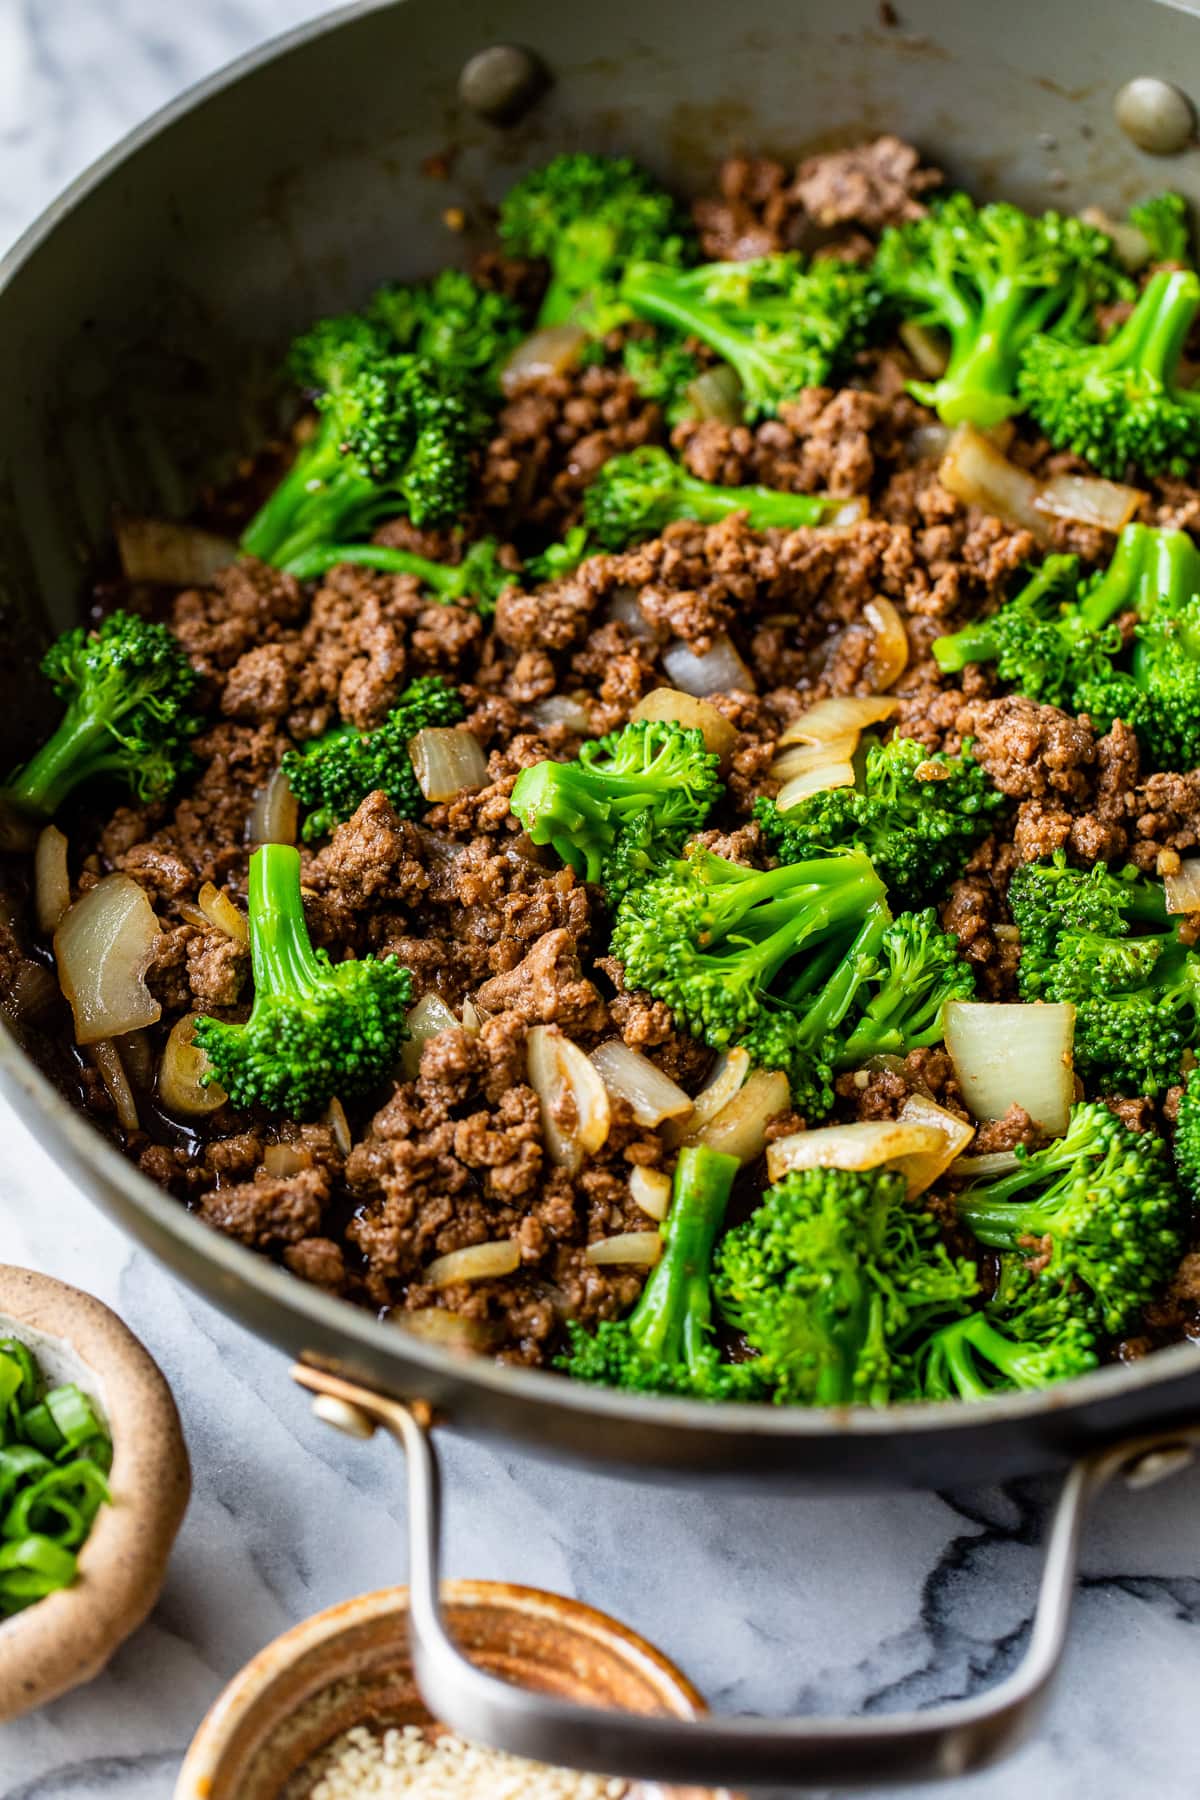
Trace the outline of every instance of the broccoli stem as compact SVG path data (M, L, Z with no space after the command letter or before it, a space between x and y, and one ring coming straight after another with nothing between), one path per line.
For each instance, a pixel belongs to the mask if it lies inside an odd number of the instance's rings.
M932 647L934 657L943 673L956 673L969 665L994 661L1001 654L1002 642L997 623L998 613L974 621L952 634L935 639ZM1060 584L1062 557L1049 557L1020 592L1021 604L1032 612L1046 595L1053 593Z
M981 1377L976 1360L977 1356L1017 1388L1041 1387L1045 1382L1045 1355L1038 1344L1025 1344L1001 1331L980 1311L938 1331L935 1341L946 1366L953 1389L963 1399L982 1399L990 1397L995 1391L994 1385Z
M315 437L301 449L294 462L242 533L239 546L243 553L265 561L281 564L280 549L294 532L297 509L313 502L314 494L340 472L343 461L333 419L325 418L320 421Z
M1149 279L1130 315L1095 356L1092 366L1098 374L1126 367L1134 368L1164 386L1170 385L1200 303L1200 281L1193 272L1160 270Z
M703 1361L712 1331L711 1266L716 1239L722 1225L739 1164L737 1158L697 1145L682 1149L675 1172L672 1202L663 1231L665 1248L629 1320L630 1331L643 1350L669 1364L684 1364L694 1372Z
M946 372L936 385L938 414L946 424L971 423L985 429L1002 421L1018 408L1012 393L1017 344L1035 333L1061 302L1060 289L1049 288L1037 302L1031 301L1029 287L1010 276L1001 276L991 285L978 318L972 318L965 307L958 314L962 323L950 326L952 349Z
M14 777L3 792L21 811L48 816L55 813L69 793L82 781L108 769L121 770L125 763L108 722L72 701L54 733Z
M328 972L318 963L304 917L300 878L300 855L294 845L264 844L250 857L248 891L250 943L256 1002L272 995L294 999L313 995L328 981Z
M1200 591L1200 553L1189 533L1181 530L1161 530L1134 523L1122 530L1114 556L1102 580L1081 600L1079 611L1084 624L1093 630L1100 630L1124 610L1135 610L1142 622L1152 616L1158 601L1185 599Z
M753 360L753 349L744 332L734 330L723 324L720 309L707 306L701 301L690 299L673 285L664 286L654 270L635 265L626 272L621 285L621 294L640 316L675 328L683 334L700 338L723 360L735 366L744 366Z
M746 512L752 529L764 529L777 525L790 529L806 525L819 525L844 503L825 495L801 495L760 485L714 486L686 473L681 473L677 490L678 517L702 523L716 523L735 513Z
M389 573L415 576L424 585L446 598L455 598L460 590L461 572L458 566L439 563L402 549L378 544L346 544L316 547L300 552L283 564L284 571L302 580L317 578L340 563L351 563Z

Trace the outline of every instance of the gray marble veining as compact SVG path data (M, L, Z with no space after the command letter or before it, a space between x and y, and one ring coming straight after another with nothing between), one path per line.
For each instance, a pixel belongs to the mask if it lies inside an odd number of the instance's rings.
M808 1503L634 1486L457 1439L446 1444L450 1574L522 1581L578 1595L626 1620L675 1655L717 1707L767 1713L873 1711L920 1705L974 1691L1002 1677L1026 1646L1046 1493L1037 1483L996 1491ZM404 1578L403 1473L397 1452L382 1444L353 1445L316 1425L281 1358L177 1285L97 1214L1 1104L0 1254L87 1286L121 1311L164 1366L180 1402L195 1464L195 1496L155 1615L93 1686L0 1731L0 1800L169 1800L182 1748L223 1682L267 1639L306 1614L361 1590ZM1139 1788L1169 1800L1193 1800L1200 1785L1200 1470L1144 1495L1111 1494L1089 1532L1070 1652L1058 1696L1037 1739L1011 1763L956 1789L919 1789L996 1800L1122 1800ZM0 0L0 245L8 244L55 192L131 125L240 50L321 10L310 0Z

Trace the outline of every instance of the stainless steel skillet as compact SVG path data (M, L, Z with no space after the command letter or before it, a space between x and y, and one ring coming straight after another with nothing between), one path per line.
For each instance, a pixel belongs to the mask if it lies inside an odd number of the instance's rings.
M1140 152L1114 121L1113 96L1132 77L1200 82L1200 21L1162 0L1018 0L1004 9L984 1L816 4L814 0L613 0L597 9L534 0L411 0L352 8L247 60L167 111L81 180L0 266L4 399L0 416L0 761L12 761L45 700L30 674L39 645L76 615L83 563L106 536L110 505L182 510L198 480L253 437L270 415L269 373L280 344L307 318L358 299L375 281L435 267L455 252L442 211L495 198L521 168L565 146L631 150L673 182L694 188L733 147L796 152L888 128L911 138L973 191L1068 207L1098 201L1112 208L1169 183L1200 199L1200 161L1186 108L1159 89L1142 118L1177 147L1169 162ZM1061 1645L1079 1518L1100 1478L1136 1462L1142 1478L1169 1471L1200 1418L1200 1359L1186 1346L1058 1389L981 1406L838 1414L704 1407L597 1393L542 1375L453 1358L320 1294L208 1231L138 1174L52 1088L18 1044L0 1033L0 1077L34 1131L94 1197L195 1287L289 1352L390 1399L424 1405L387 1414L410 1450L422 1673L433 1708L469 1732L534 1754L696 1780L877 1781L959 1772L1001 1751L1026 1727ZM483 1691L439 1634L431 1584L433 1475L428 1437L414 1422L433 1408L455 1428L515 1437L532 1448L678 1478L780 1484L801 1491L975 1482L1071 1464L1048 1559L1044 1616L1021 1674L992 1695L915 1719L674 1728L528 1717L511 1690ZM541 97L521 58L494 59L471 77L490 119L459 100L459 77L470 58L501 40L534 51L547 79ZM452 185L422 176L423 162L453 148Z

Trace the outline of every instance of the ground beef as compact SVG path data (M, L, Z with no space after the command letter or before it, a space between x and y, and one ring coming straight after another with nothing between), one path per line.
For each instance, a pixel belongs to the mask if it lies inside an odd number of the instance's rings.
M323 1170L312 1168L287 1177L268 1177L218 1188L201 1198L199 1213L204 1222L254 1248L268 1250L309 1239L318 1232L330 1194L329 1178Z

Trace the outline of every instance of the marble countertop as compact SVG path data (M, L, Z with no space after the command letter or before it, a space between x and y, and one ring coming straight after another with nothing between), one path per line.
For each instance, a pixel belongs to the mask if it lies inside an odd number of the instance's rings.
M618 1615L676 1657L719 1710L874 1712L947 1700L989 1686L1012 1667L1026 1646L1047 1490L1029 1482L1001 1490L812 1502L638 1488L456 1439L444 1444L449 1507L448 1574L520 1581L577 1595ZM101 1218L0 1101L0 1255L86 1286L118 1310L161 1362L179 1401L195 1465L195 1495L155 1614L93 1685L0 1732L0 1800L169 1800L180 1757L200 1717L226 1680L268 1639L303 1616L354 1593L405 1578L403 1468L392 1447L353 1444L318 1426L278 1355L194 1297ZM1200 1685L1200 1468L1142 1496L1113 1493L1102 1502L1089 1533L1064 1679L1037 1738L1010 1763L968 1783L904 1791L999 1800L1017 1793L1053 1800L1126 1800L1136 1787L1168 1800L1193 1800L1197 1790L1197 1690ZM10 242L64 183L152 109L242 50L322 9L311 0L199 0L165 7L153 0L0 0L0 247ZM637 1554L630 1554L629 1507L638 1509Z

